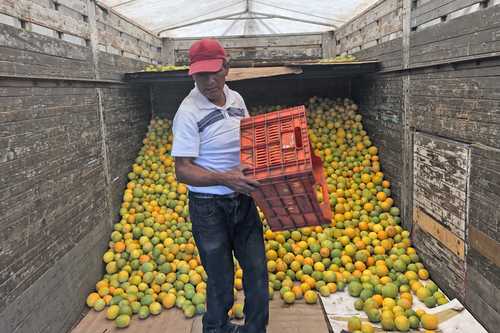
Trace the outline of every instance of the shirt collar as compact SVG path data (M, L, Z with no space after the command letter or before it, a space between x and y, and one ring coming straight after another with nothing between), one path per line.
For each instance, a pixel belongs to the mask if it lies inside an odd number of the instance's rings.
M223 89L226 99L226 104L222 107L218 106L214 104L200 92L195 82L195 86L193 92L194 102L199 109L207 110L222 109L230 107L235 105L236 100L226 84Z

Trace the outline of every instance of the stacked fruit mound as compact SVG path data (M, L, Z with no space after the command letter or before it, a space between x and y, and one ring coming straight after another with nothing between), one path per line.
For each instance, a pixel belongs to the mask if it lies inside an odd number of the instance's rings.
M437 329L437 317L420 310L412 310L414 296L430 307L448 302L432 281L411 244L408 232L401 227L398 209L391 198L390 183L384 179L377 152L363 128L357 106L350 100L335 100L311 98L308 104L308 117L311 140L316 153L323 159L329 190L329 201L335 213L331 224L289 231L273 232L264 225L270 297L277 291L285 303L291 304L301 299L310 304L317 303L317 292L326 297L335 292L346 288L350 295L358 298L353 307L364 311L370 322L380 323L384 329L405 331L421 326L427 329ZM169 155L172 140L170 120L153 119L143 146L132 168L120 211L121 221L115 224L108 250L103 257L107 272L96 285L96 290L87 297L87 305L99 312L107 306L107 318L114 321L118 327L126 327L135 313L142 319L175 306L183 311L187 318L205 312L206 284L207 276L201 264L192 234L188 215L186 186L175 181L173 158ZM354 316L348 323L352 331L371 332L374 327ZM235 277L235 291L242 289L242 269L236 264ZM235 304L230 314L242 317L242 304ZM250 111L265 112L274 108L261 107Z
M358 60L353 55L349 55L345 54L347 55L341 55L337 56L334 58L323 59L319 60L319 63L334 63L353 62Z
M170 71L185 70L189 69L189 66L185 66L167 65L149 65L143 70L146 72L163 72Z

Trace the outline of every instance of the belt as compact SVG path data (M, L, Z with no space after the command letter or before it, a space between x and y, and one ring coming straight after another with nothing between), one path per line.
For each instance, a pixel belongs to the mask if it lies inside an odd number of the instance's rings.
M189 196L194 198L203 199L233 199L237 198L242 194L240 193L234 192L227 194L218 194L204 193L189 191Z

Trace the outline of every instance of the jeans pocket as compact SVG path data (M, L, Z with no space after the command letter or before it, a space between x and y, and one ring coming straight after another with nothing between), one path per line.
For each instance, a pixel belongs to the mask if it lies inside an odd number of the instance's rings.
M215 215L217 210L216 201L209 199L204 199L190 198L189 203L189 212L191 216L191 221L196 220L209 218Z

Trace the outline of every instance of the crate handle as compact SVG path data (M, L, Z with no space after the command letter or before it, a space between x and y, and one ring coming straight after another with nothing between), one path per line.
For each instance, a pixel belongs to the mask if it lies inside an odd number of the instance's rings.
M294 131L295 145L297 148L301 148L303 147L302 132L301 128L297 126L297 127L294 128Z
M321 158L317 156L313 153L312 146L311 148L313 173L316 184L317 185L321 186L323 198L323 202L319 205L324 219L326 223L331 223L332 217L332 213L329 201L329 197L327 185L325 178L323 166Z

